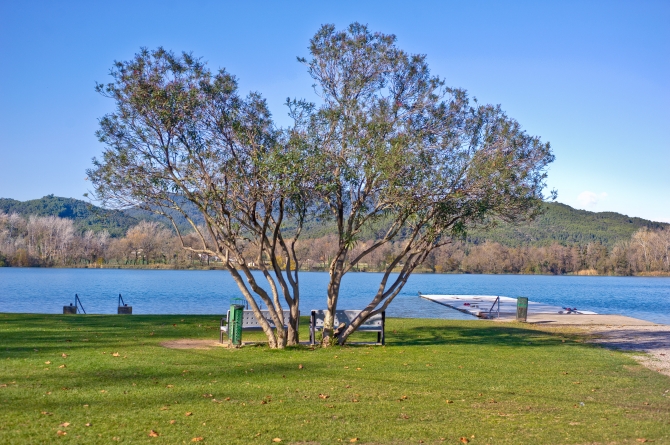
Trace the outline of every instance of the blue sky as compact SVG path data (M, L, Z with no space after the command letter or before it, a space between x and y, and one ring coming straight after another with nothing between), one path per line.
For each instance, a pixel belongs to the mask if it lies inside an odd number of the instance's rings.
M0 197L28 200L51 194L79 198L88 190L85 171L102 149L94 134L98 119L113 108L112 102L94 93L95 82L106 82L113 60L129 60L142 46L192 52L207 61L212 69L224 67L239 77L242 91L258 90L267 98L278 124L289 124L282 104L287 96L312 98L311 82L296 56L306 56L308 41L322 23L334 23L339 29L354 21L367 23L373 31L397 34L399 46L410 52L427 54L432 70L450 85L466 89L481 102L499 104L530 133L550 142L557 157L549 172L549 187L558 189L558 202L594 211L612 211L670 223L670 1L535 1L523 2L449 1L225 2L191 1L41 2L0 0Z

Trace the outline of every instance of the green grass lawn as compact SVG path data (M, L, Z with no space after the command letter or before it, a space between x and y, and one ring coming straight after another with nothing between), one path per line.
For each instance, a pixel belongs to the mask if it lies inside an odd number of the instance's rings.
M639 365L627 354L585 344L569 333L548 333L520 324L498 324L493 322L410 319L387 319L387 346L340 346L325 350L302 347L275 352L263 346L249 346L239 349L178 350L161 347L160 342L183 338L218 339L218 320L213 316L67 316L24 314L0 314L0 444L61 442L80 443L189 443L200 437L203 443L272 443L276 437L283 443L349 443L357 437L359 443L399 444L412 443L460 443L463 437L473 444L531 444L640 443L638 439L670 444L670 379ZM308 339L307 323L303 323L301 337ZM263 339L257 333L245 335L245 339Z

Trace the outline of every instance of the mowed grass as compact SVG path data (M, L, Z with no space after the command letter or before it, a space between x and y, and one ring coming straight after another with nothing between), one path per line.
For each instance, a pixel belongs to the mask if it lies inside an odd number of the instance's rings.
M670 378L640 366L627 354L587 345L569 333L549 333L524 325L487 322L414 319L387 319L387 346L355 345L313 350L304 346L276 352L264 346L249 346L239 349L180 350L164 348L159 343L175 339L218 339L218 320L213 316L72 316L21 314L0 314L0 443L189 443L199 438L204 443L272 443L276 437L283 443L460 443L464 437L472 444L524 444L640 443L639 439L670 444ZM245 340L263 338L257 333L245 334ZM300 333L305 341L308 337L306 321ZM368 340L363 335L351 340Z

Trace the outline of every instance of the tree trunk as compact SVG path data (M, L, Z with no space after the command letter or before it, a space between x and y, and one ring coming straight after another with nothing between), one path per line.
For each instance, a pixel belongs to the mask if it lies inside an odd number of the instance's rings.
M337 258L331 267L330 277L331 276L327 292L327 308L324 321L322 346L326 347L330 346L333 335L335 313L338 301L344 262L342 258Z
M294 298L294 303L290 308L290 317L288 329L288 333L287 344L291 346L299 345L299 308L298 299Z
M261 313L255 300L248 291L239 272L233 267L228 266L228 270L230 271L231 275L246 299L253 311L260 325L268 340L268 344L271 349L282 349L285 345L285 339L283 345L281 341L278 343L275 334ZM283 330L280 324L278 330Z

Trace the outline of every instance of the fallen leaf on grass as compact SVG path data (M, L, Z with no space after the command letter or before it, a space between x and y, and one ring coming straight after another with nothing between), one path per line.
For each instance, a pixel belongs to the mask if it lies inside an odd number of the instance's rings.
M327 394L319 394L319 398L324 399L328 399L329 397L329 395Z
M407 414L403 413L399 416L403 419L408 419L410 418Z
M636 441L639 442L643 443L648 442L648 440L644 438L637 438Z
M150 430L149 434L147 435L150 437L159 437L159 433L154 430Z
M164 406L159 409L161 410L169 410L169 406Z
M86 423L85 426L87 427L91 427L92 425L92 423Z
M57 433L58 436L63 436L67 434L65 431L58 430Z
M469 441L466 437L462 437L458 440L460 440L460 442L465 443L469 443Z
M299 364L298 367L298 369L302 369L305 367L301 364Z
M359 400L357 399L352 399L352 402L355 403L359 402Z
M66 427L70 426L70 423L68 422L64 422L59 425L61 427L67 428Z
M408 396L404 395L403 394L400 398L400 400L407 400L408 398Z
M451 400L448 400L444 401L448 404L450 404L454 402Z
M117 357L121 356L120 355L118 352L114 352L112 355L112 356Z
M185 416L191 416L194 414L191 412L187 412L186 411Z
M266 404L268 403L264 400L263 400L259 403L263 405Z
M170 384L165 386L167 387L165 388L172 388L175 386Z
M351 440L350 438L350 443L354 443L359 441L359 438L352 438Z
M204 440L204 438L200 436L199 437L195 437L190 441L193 442L198 442Z
M66 365L64 364L62 365L60 365L59 368L66 368Z
M61 357L66 358L68 357L68 355L64 353L63 354L62 352Z
M170 420L169 423L171 424L175 424L176 422L176 420L172 419L174 420Z
M104 390L99 391L102 393L106 393L108 391Z
M276 442L277 443L282 441L282 439L281 439L277 437L278 438L274 438L273 437L272 442Z
M47 362L43 362L48 365L52 363L51 361L45 361Z
M206 398L211 398L214 396L211 394L203 394L203 397Z
M41 414L49 416L53 414L51 413L46 411L42 411Z

